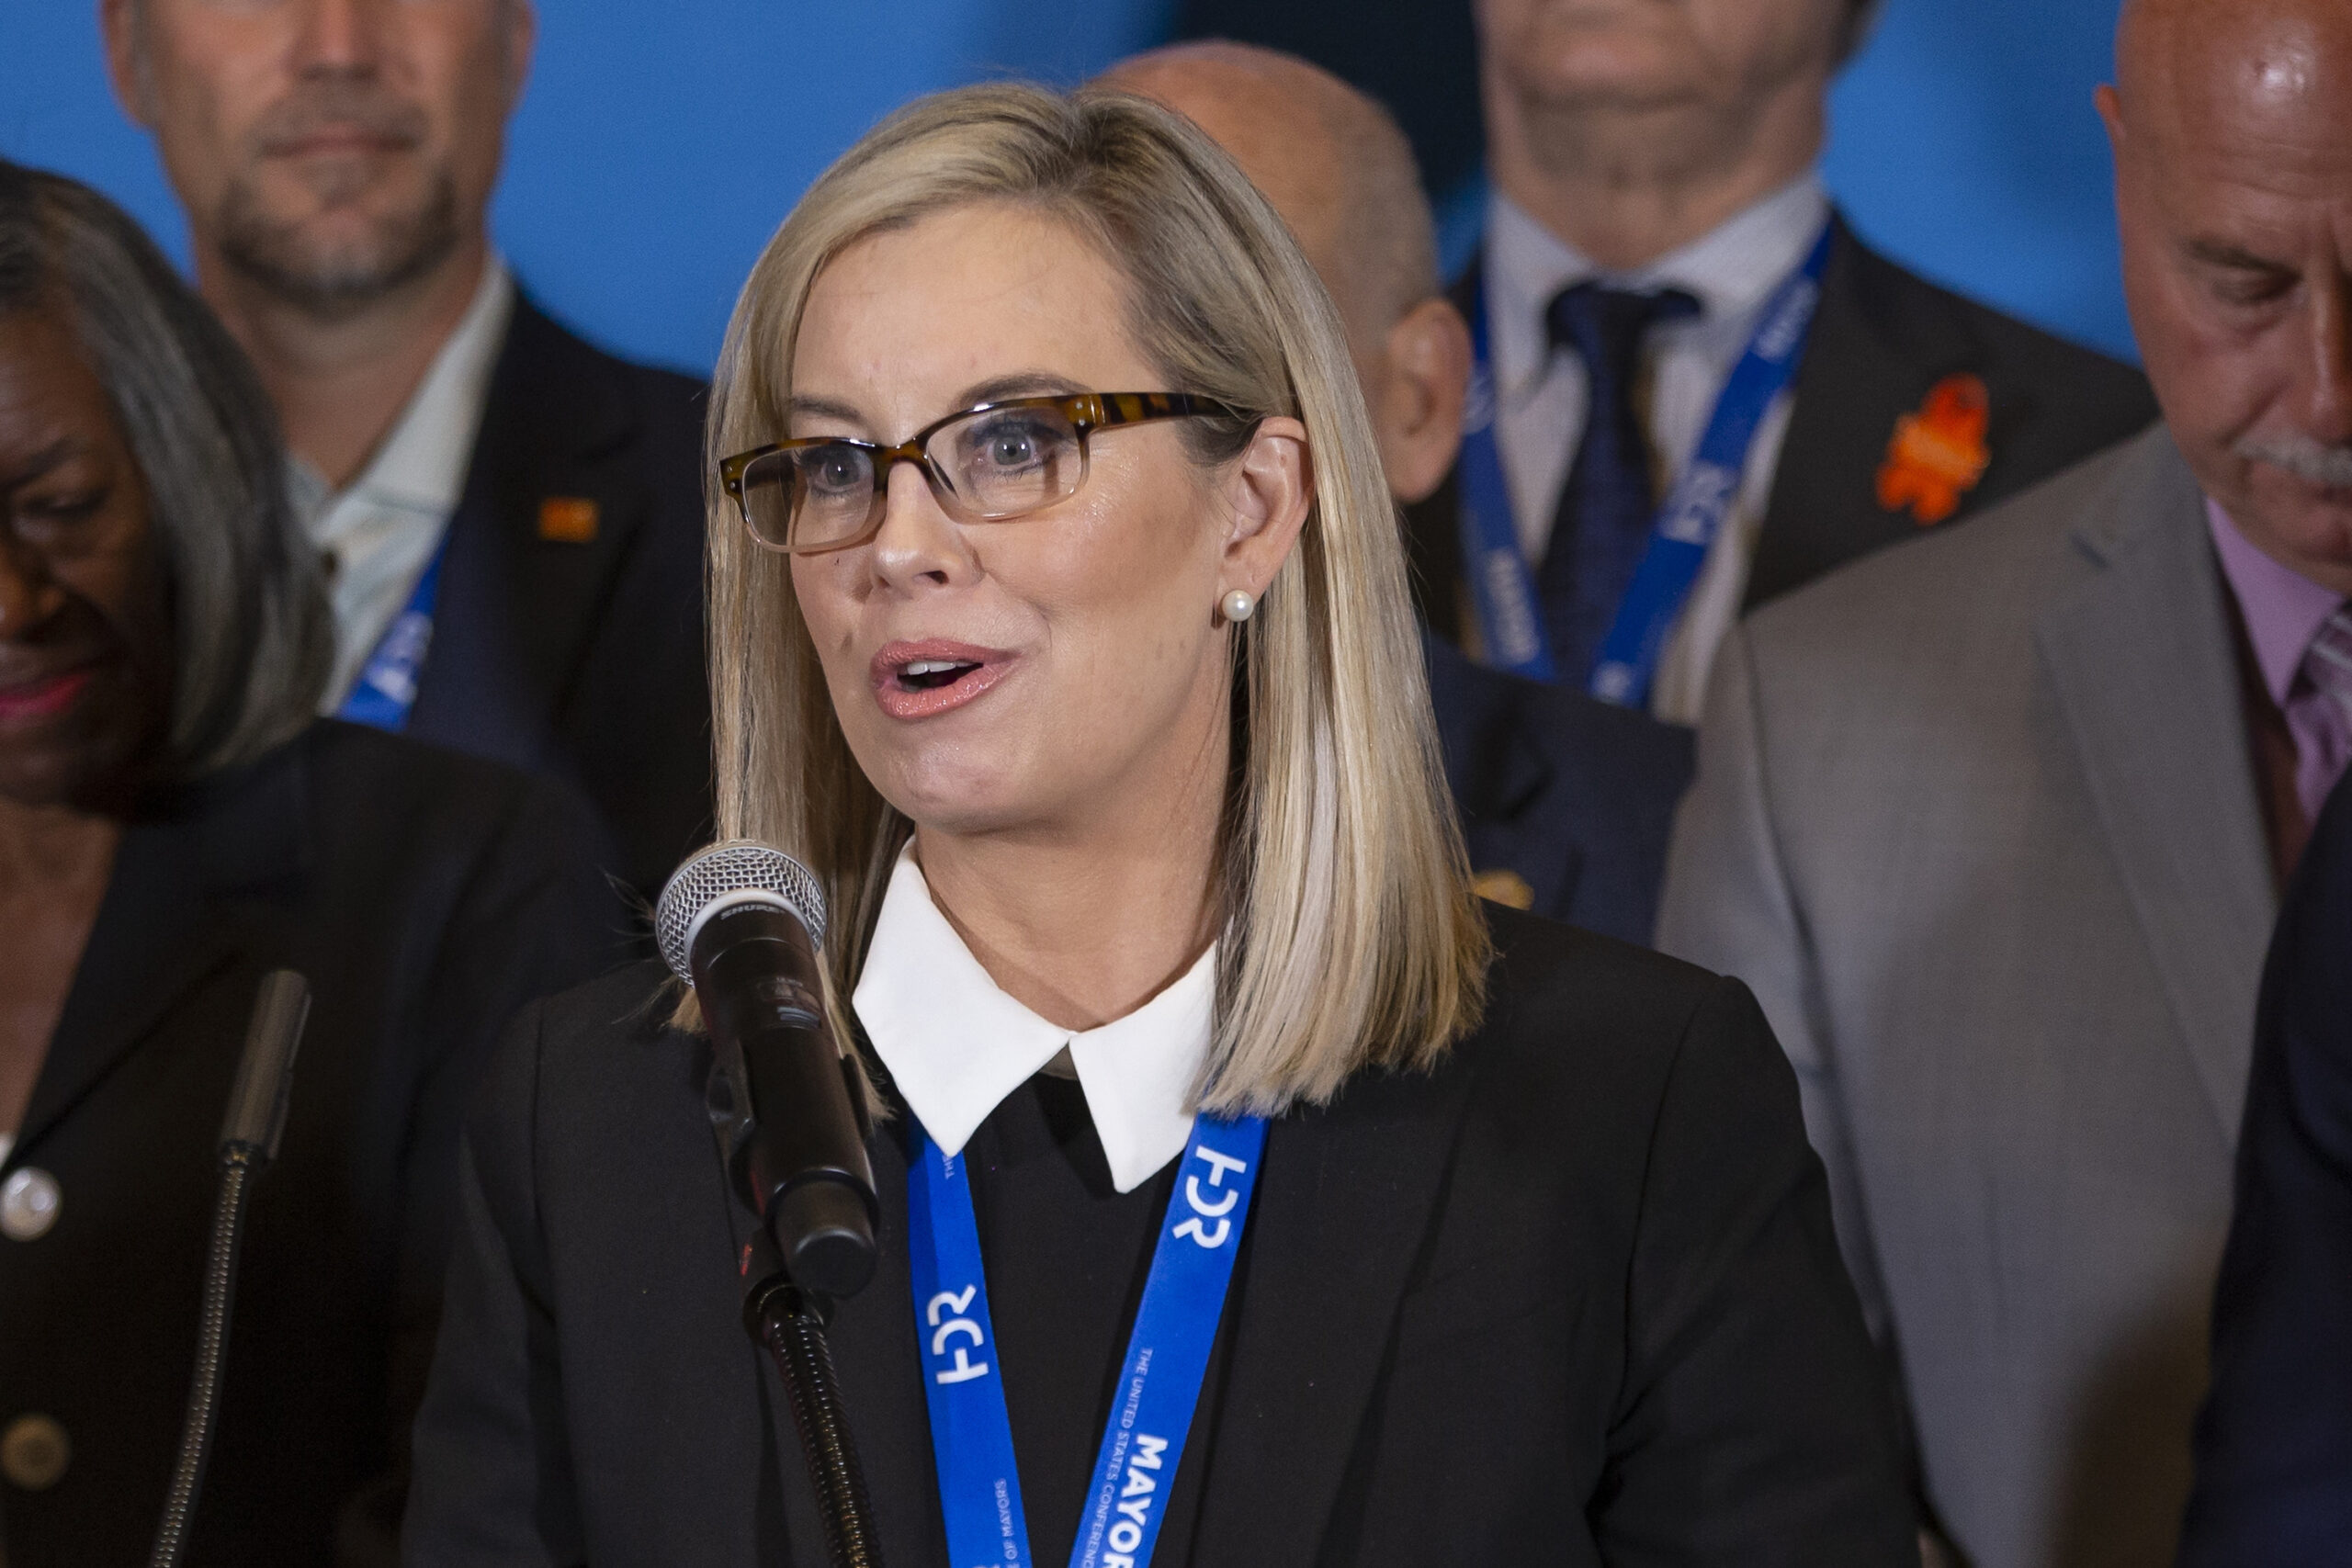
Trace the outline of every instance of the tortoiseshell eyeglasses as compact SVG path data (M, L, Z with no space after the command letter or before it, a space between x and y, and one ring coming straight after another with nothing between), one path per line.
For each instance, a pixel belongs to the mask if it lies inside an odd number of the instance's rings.
M1216 400L1190 393L1097 393L1026 397L983 404L947 415L896 446L831 435L782 441L724 458L718 469L722 489L734 499L752 538L766 547L798 555L851 548L875 536L885 515L889 471L897 463L913 463L922 472L943 510L960 522L1001 522L1026 516L1077 493L1088 473L1090 436L1102 429L1162 420L1206 417L1249 425L1252 418Z

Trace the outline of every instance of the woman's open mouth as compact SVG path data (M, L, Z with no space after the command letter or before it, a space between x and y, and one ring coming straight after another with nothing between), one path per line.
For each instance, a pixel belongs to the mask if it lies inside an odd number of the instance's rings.
M961 706L990 690L1011 667L1012 656L1004 651L938 639L889 643L876 655L871 667L878 704L890 717L911 720L929 717Z

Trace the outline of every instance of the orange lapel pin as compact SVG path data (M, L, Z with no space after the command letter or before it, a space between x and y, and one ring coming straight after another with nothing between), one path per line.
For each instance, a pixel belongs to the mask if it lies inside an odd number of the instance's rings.
M1928 526L1950 518L1959 508L1962 498L1978 483L1988 463L1989 391L1981 377L1958 372L1937 381L1917 411L1899 417L1875 482L1878 502L1890 512L1908 509L1917 525Z
M570 544L592 544L598 536L600 510L595 500L578 497L547 497L540 503L537 519L537 535L544 541Z
M1534 896L1532 886L1522 876L1509 869L1496 869L1478 873L1473 877L1472 887L1475 896L1518 910L1529 910L1533 907Z

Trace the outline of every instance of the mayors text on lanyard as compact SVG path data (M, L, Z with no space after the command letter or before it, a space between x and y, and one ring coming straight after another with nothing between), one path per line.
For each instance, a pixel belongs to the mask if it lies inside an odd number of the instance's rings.
M1204 1115L1195 1119L1160 1229L1069 1561L1072 1568L1142 1568L1149 1562L1202 1386L1261 1160L1266 1123L1260 1118L1221 1121ZM989 1310L975 1213L965 1164L922 1134L919 1157L909 1172L910 1267L933 1445L952 1568L1033 1568L994 1331Z
M341 719L396 733L403 730L417 695L422 671L432 637L437 596L437 579L446 547L446 540L430 559L404 607L382 636L335 716Z
M1793 379L1817 301L1833 237L1826 226L1804 263L1781 284L1765 305L1757 332L1725 383L1686 470L1660 510L1644 552L1585 682L1594 695L1623 705L1645 706L1668 640L1714 539L1738 496L1749 450L1768 409ZM1461 546L1475 600L1487 664L1547 682L1558 679L1532 574L1520 546L1495 434L1497 402L1483 295L1474 322L1474 372L1459 461Z

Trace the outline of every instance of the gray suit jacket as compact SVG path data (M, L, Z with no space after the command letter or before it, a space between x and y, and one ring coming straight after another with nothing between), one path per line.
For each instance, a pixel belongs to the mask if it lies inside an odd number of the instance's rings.
M2205 1381L2205 1319L2231 1199L2231 1154L2245 1078L2256 983L2275 900L2242 712L2229 614L2193 479L2161 424L1968 524L1865 560L1758 613L1725 643L1712 685L1695 787L1678 818L1658 935L1664 949L1747 981L1796 1066L1851 1269L1907 1395L1928 1507L1977 1568L2168 1564L2189 1480L2189 1428Z

